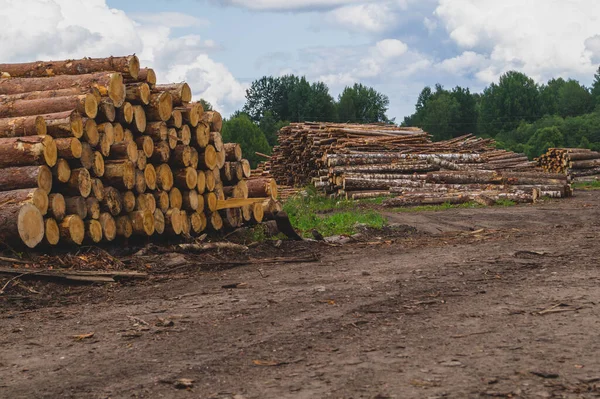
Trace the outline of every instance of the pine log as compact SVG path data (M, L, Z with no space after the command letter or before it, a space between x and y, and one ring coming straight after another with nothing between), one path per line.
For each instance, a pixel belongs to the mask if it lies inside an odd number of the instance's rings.
M113 100L115 107L120 107L123 103L125 99L125 88L122 75L118 73L99 72L97 73L78 75L63 75L51 77L37 78L13 78L0 80L0 95L16 94L25 92L53 90L79 87L82 94L88 93L91 88L98 90L103 97L107 95Z
M169 200L170 206L171 208L182 209L182 206L183 200L181 192L178 188L174 187L169 191Z
M154 218L154 222L155 232L160 235L164 234L165 228L165 219L164 214L160 209L156 209L153 213Z
M60 221L65 217L66 213L66 205L65 200L62 194L58 193L53 193L48 196L48 215L55 219L55 220Z
M226 155L224 151L221 151L216 153L217 157L217 165L215 169L219 169L223 167L225 165L226 161Z
M0 139L0 168L5 168L15 166L21 166L42 165L55 166L58 157L56 145L51 136L29 136L28 137L6 138Z
M92 193L93 197L101 201L104 199L104 186L102 182L99 178L93 178L92 181Z
M264 216L264 209L262 205L262 204L257 202L253 205L252 209L252 213L253 219L256 223L262 223Z
M165 225L165 231L169 234L175 235L179 235L182 233L183 223L182 217L181 213L179 209L173 209L168 210L164 215Z
M115 217L121 213L123 208L122 197L120 193L116 188L112 187L105 187L104 192L104 197L101 201L101 209L106 212L108 212Z
M599 167L600 167L600 159L592 159L588 160L583 160L573 161L568 164L569 168L574 169L595 169Z
M176 187L191 189L195 189L198 183L197 178L198 180L198 174L196 170L190 167L174 171L174 179Z
M188 216L186 211L182 210L180 212L180 216L182 223L182 235L185 237L189 237L191 234L191 222Z
M278 194L277 189L277 185L274 179L270 178L255 178L247 181L248 193L248 198L259 198L270 197L276 199Z
M114 135L114 143L120 143L125 141L125 129L122 124L118 123L114 123L113 125ZM131 141L133 140L128 140Z
M13 137L33 136L38 135L42 136L47 134L47 125L43 116L39 115L35 115L31 116L25 116L0 119L0 138Z
M91 118L95 118L98 110L98 104L95 96L91 94L78 95L63 97L44 98L35 100L21 100L9 101L0 97L0 118L13 118L23 116L27 116L56 113L67 111L76 111Z
M217 166L217 153L215 149L212 145L207 145L203 152L199 153L199 165L198 165L200 169L214 170Z
M59 159L56 164L52 169L52 173L55 180L60 183L68 183L71 175L71 169L69 163L63 159Z
M190 215L191 234L193 235L197 235L201 233L206 227L206 217L204 213L192 212Z
M88 197L86 200L87 211L87 215L86 215L88 219L99 219L101 212L100 203L98 199L93 197Z
M26 188L22 189L0 192L0 206L6 206L12 204L32 204L38 209L43 216L47 214L49 204L48 195L43 189L37 188Z
M174 183L174 179L172 171L168 164L160 164L156 169L156 176L157 187L165 191L170 191Z
M337 175L347 173L421 173L439 170L439 167L426 162L420 162L402 164L398 163L387 164L369 165L336 166L330 169L331 173Z
M214 146L216 151L219 152L223 150L224 146L222 139L221 133L219 132L214 131L209 133L209 143L213 145Z
M171 150L168 145L166 141L161 141L154 144L152 157L149 159L154 163L166 163L170 160L171 154Z
M190 147L186 145L180 144L172 151L170 159L170 164L175 167L182 168L186 168L190 166L191 162L191 157L192 155Z
M250 178L251 176L251 167L249 161L245 159L243 159L240 161L242 168L242 170L244 178Z
M183 124L183 120L182 113L178 109L174 109L172 112L171 117L167 122L167 126L178 129L182 128Z
M173 105L177 106L181 106L190 102L192 98L192 92L189 85L186 83L176 83L174 84L167 84L157 85L153 88L155 92L163 92L168 91L171 95L173 99Z
M85 237L94 243L98 243L102 241L103 235L103 231L102 224L97 220L92 219L84 221L85 227Z
M151 137L143 135L145 136L136 137L135 142L137 145L138 149L142 150L146 158L151 158L154 152L154 147L155 145Z
M187 104L182 107L178 107L177 110L181 112L184 123L188 123L194 128L198 126L198 124L202 119L204 112L202 105L199 103L195 103L193 104Z
M222 117L220 113L216 111L205 111L202 117L202 120L208 123L210 127L210 131L213 132L221 132L222 128Z
M189 146L192 141L192 135L189 127L187 124L182 126L182 128L178 129L177 128L177 133L178 141L183 144Z
M73 137L69 138L59 138L54 140L55 144L57 148L58 156L64 159L80 159L82 154L82 146L80 140L76 138Z
M219 213L220 212L214 211L213 212L209 212L207 216L207 228L208 228L213 231L217 232L223 229L223 220Z
M84 133L84 124L81 115L75 111L67 111L65 112L42 115L42 117L45 121L46 125L46 134L56 138L70 137L81 138Z
M80 168L71 170L71 174L68 182L60 186L60 191L64 194L75 196L79 196L80 195L86 198L91 194L92 186L92 180L90 175L87 169L83 168Z
M107 97L102 97L98 104L98 110L97 117L95 117L97 122L114 122L116 119L117 111L111 99Z
M0 64L0 77L5 78L15 77L32 78L37 77L41 78L46 77L51 77L59 75L79 75L107 71L113 71L118 72L133 79L137 79L140 69L139 61L136 55L124 56L126 57L91 58L87 58L76 60L52 61L38 61L26 63L14 64Z
M226 143L222 146L226 154L226 160L230 162L242 161L242 149L240 145L236 143Z
M46 193L50 193L52 186L52 172L50 168L44 164L40 166L11 167L0 170L0 190L4 191L31 188L42 188Z
M126 85L126 100L131 103L137 105L148 105L150 97L150 88L148 84L143 82L141 83L131 83Z
M104 158L100 152L98 151L94 151L93 154L92 171L96 177L103 177L105 172L105 165Z
M0 242L5 244L18 242L18 239L28 247L33 248L39 244L44 239L44 221L40 212L34 205L28 204L21 204L13 203L0 206Z
M137 169L136 168L135 173L135 184L134 188L136 193L140 194L144 193L147 189L147 186L144 171Z
M170 119L173 109L173 100L171 94L168 92L158 92L150 94L150 101L146 109L146 115L148 120L155 121L162 121L166 122Z
M82 219L87 218L88 210L86 201L87 200L80 196L75 197L64 197L66 208L66 213L71 214L78 215Z
M131 219L127 216L120 216L115 219L117 236L128 238L133 235L133 227Z
M56 220L52 218L48 218L44 220L45 226L45 241L48 245L55 246L59 244L60 238L60 232L58 224Z
M110 159L128 160L134 163L137 163L138 157L138 147L136 143L132 141L121 141L113 144L110 148Z
M182 204L181 209L189 211L197 211L199 208L199 204L198 195L197 191L193 190L185 191L181 192L182 200Z
M196 145L200 147L200 148L204 148L209 144L210 138L210 129L209 125L205 122L200 122L195 129L195 135Z
M155 191L151 193L154 196L157 208L159 209L164 213L166 213L170 207L169 198L168 192L164 191Z
M116 223L112 215L107 212L105 212L100 215L99 221L102 227L103 236L107 241L111 242L116 238L117 234L117 228Z
M191 152L190 167L192 167L194 169L198 169L199 159L199 153L197 149L193 147L191 147Z
M204 193L206 189L206 176L204 171L198 170L197 171L197 183L196 190L197 190L199 194L204 194Z
M129 213L130 218L132 223L133 234L140 235L151 236L155 231L154 214L148 210L143 211L137 211Z
M150 68L141 68L138 74L138 78L136 79L132 79L128 78L128 82L130 80L137 80L142 81L148 84L150 88L154 87L156 84L157 79L154 70Z
M214 191L216 184L215 176L213 172L210 170L206 171L204 171L205 177L205 185L206 191Z
M124 213L128 213L132 212L135 208L136 204L136 198L133 192L131 191L126 191L121 193L121 196L122 210Z
M214 212L218 210L218 199L217 195L213 192L209 192L202 195L204 196L204 200L205 208L207 211Z
M82 244L85 237L85 226L83 220L79 216L75 215L67 215L59 224L60 235L61 241L74 243L78 245Z
M106 161L104 168L104 181L110 185L119 188L119 189L130 190L135 186L135 165L130 161Z
M240 180L236 185L236 186L242 193L242 198L249 198L249 191L248 187L247 180ZM272 187L269 189L271 190L274 188ZM276 184L275 182L275 186L276 188ZM277 196L278 196L277 192L276 195Z

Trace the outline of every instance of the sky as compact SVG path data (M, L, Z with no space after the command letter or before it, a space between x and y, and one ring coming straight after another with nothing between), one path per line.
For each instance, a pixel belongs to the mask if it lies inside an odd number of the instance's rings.
M541 84L554 77L573 78L589 86L600 61L600 2L595 0L199 0L0 0L0 63L70 58L115 56L137 53L143 65L155 68L160 82L189 82L196 99L205 98L226 116L243 107L245 92L252 81L266 75L295 74L326 82L335 98L346 86L359 82L372 87L387 95L391 101L388 116L400 121L413 112L417 97L424 86L439 83L448 89L459 85L479 92L508 70L523 71Z

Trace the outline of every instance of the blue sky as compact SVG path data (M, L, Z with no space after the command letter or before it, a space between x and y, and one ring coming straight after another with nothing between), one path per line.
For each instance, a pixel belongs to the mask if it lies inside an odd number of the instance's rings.
M326 82L335 97L345 86L358 82L374 87L390 97L389 116L400 120L412 112L419 92L426 85L442 84L447 87L462 85L479 91L511 68L523 71L541 83L553 77L573 77L589 85L600 60L600 4L595 0L328 0L0 0L1 41L0 62L91 56L95 57L137 53L144 65L154 67L161 81L188 81L196 98L205 97L227 115L243 106L245 90L251 81L265 75L293 73Z

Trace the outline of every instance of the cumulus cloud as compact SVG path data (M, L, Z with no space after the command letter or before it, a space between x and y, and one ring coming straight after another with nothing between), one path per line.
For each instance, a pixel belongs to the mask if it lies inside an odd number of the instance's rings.
M483 68L489 66L489 59L483 55L471 51L467 51L455 57L443 60L439 65L441 69L453 74L459 75L468 74L479 71Z
M172 37L171 28L202 22L196 19L184 17L177 13L164 14L160 17L147 14L137 18L137 22L120 10L109 8L104 0L0 0L0 40L3 44L0 48L0 62L19 62L43 59L61 59L118 55L137 53L143 65L156 69L158 79L162 82L187 80L196 96L205 98L226 114L230 113L241 106L246 88L237 81L225 66L210 59L206 54L218 47L214 41L203 39L197 35Z
M351 5L337 8L329 12L325 19L337 25L353 31L381 32L388 29L396 23L396 17L389 3L379 2L381 3L375 3Z
M593 37L599 32L600 10L596 0L574 0L566 2L562 0L505 0L501 2L494 0L439 0L439 5L435 12L449 33L450 37L459 47L482 54L489 58L490 64L479 72L478 76L488 82L497 79L500 74L510 69L518 69L539 80L543 80L556 75L588 76L594 69L592 57L596 55Z

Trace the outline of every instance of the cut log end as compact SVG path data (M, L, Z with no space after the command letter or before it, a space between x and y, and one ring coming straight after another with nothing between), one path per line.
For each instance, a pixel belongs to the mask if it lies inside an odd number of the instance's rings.
M114 219L110 213L105 212L100 215L99 221L102 227L102 232L105 239L110 242L116 238L117 234L117 230L116 223Z
M83 220L79 216L75 215L67 215L59 225L59 229L61 234L61 238L67 241L80 245L82 244L85 237L85 226Z
M56 220L52 218L45 219L45 239L48 244L52 246L58 245L60 238L60 232L58 224Z
M159 209L157 209L153 212L154 220L154 224L155 232L160 235L164 234L165 228L165 220L163 212Z
M43 239L45 235L44 228L45 224L41 213L38 208L30 204L24 204L18 213L17 224L19 235L22 241L27 247L32 248L36 247Z
M85 225L86 237L94 243L98 243L102 241L103 236L103 232L102 225L98 220L86 220Z
M49 215L53 217L55 220L59 221L63 220L66 214L66 202L63 195L59 193L54 193L49 195L48 200L48 205Z

